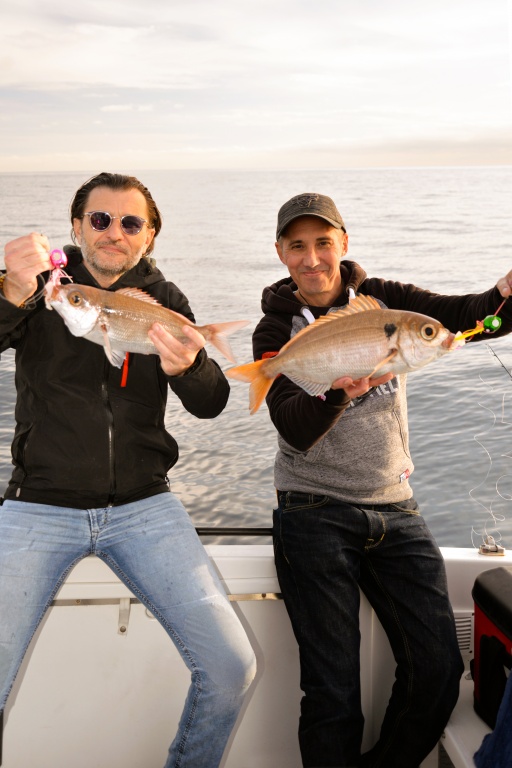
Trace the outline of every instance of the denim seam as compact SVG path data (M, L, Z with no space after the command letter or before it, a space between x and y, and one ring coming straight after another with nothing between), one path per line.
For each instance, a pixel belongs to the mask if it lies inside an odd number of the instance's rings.
M159 621L173 640L182 650L189 660L193 671L192 672L191 678L194 685L195 693L190 709L190 716L183 731L183 735L178 750L181 757L184 756L186 745L198 704L199 698L202 692L201 676L197 666L189 650L176 632L168 623L162 615L142 591L134 584L118 566L115 560L111 559L108 555L100 554L98 556L105 560L122 581L134 594L138 596L144 606L148 608ZM179 768L182 762L181 758L177 759L175 768Z
M304 510L314 509L323 506L329 502L329 497L325 495L321 497L320 501L315 503L311 501L308 503L293 505L288 505L289 498L292 492L286 492L286 506L283 505L282 508L283 513L292 512ZM307 494L310 498L316 494Z
M290 562L286 554L285 549L283 536L282 529L282 520L283 514L281 513L278 518L278 531L274 531L274 549L277 550L277 547L280 546L282 550L283 556L289 566ZM279 509L275 511L279 513Z
M175 639L177 643L190 660L192 667L196 669L194 661L190 654L188 649L182 640L168 623L158 610L142 591L133 583L119 567L115 560L111 559L109 555L100 553L97 555L108 563L110 568L118 575L121 580L134 594L138 596L144 606L150 610L158 619L161 624L171 636Z
M421 517L421 513L420 513L419 509L406 509L402 507L397 504L392 503L388 506L393 510L402 514L415 516L417 517Z
M377 512L381 521L383 529L383 533L377 541L371 536L372 532L372 521L370 516L366 515L368 523L369 529L369 535L367 539L367 543L365 545L365 550L375 549L383 542L387 532L387 525L385 516L381 512Z
M15 682L20 668L29 647L46 613L63 583L70 572L75 565L86 556L79 556L68 566L55 583L54 589L52 590L46 603L37 620L33 630L27 642L23 648L19 661L16 661L16 673L7 691L6 692L5 699L2 706L5 706L10 693Z
M279 517L279 536L277 544L280 545L282 551L283 557L287 563L296 592L298 604L300 606L300 610L298 613L300 622L297 630L302 637L302 630L303 624L302 615L303 611L302 606L302 597L295 576L295 572L291 563L286 553L284 538L282 534L282 514ZM285 597L285 603L287 602Z
M177 748L177 758L175 768L179 768L182 763L182 758L185 757L185 752L188 739L196 714L199 698L202 692L201 678L196 667L191 677L196 693L193 699L190 709L190 715L187 721L186 725L183 729L183 736ZM196 675L197 681L193 680Z

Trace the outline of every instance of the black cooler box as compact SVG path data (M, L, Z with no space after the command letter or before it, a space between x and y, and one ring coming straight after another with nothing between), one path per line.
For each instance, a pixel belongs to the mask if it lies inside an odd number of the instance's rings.
M471 666L474 683L474 708L478 715L494 730L498 711L512 664L512 567L495 567L481 573L476 579L472 591L475 607L474 640L474 659Z

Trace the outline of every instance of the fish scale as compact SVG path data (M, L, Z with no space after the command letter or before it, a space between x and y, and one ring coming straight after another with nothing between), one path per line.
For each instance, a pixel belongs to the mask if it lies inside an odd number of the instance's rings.
M301 374L316 382L330 382L334 372L350 370L352 378L359 378L371 371L396 348L396 331L390 339L383 331L382 323L376 317L374 326L366 324L362 329L357 316L345 317L339 332L347 334L341 345L339 341L337 329L332 326L309 326L305 330L311 332L298 352L293 345L285 345L278 356L269 360L265 367L267 371L286 373L288 366L292 373ZM338 319L331 322L340 324ZM298 339L298 333L292 340ZM340 373L336 378L346 374Z

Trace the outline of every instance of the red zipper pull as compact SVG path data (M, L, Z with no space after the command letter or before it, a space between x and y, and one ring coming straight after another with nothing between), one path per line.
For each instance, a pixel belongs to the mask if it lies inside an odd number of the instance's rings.
M122 387L126 387L127 383L128 373L129 357L130 353L126 352L123 365L122 372L121 382L120 386Z

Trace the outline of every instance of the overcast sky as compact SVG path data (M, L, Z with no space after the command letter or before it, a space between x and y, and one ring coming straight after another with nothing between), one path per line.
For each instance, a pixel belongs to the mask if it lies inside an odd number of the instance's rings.
M512 0L197 0L89 0L85 3L66 0L2 0L0 11L0 171L69 170L98 170L105 166L134 170L158 168L331 168L405 165L512 164Z

